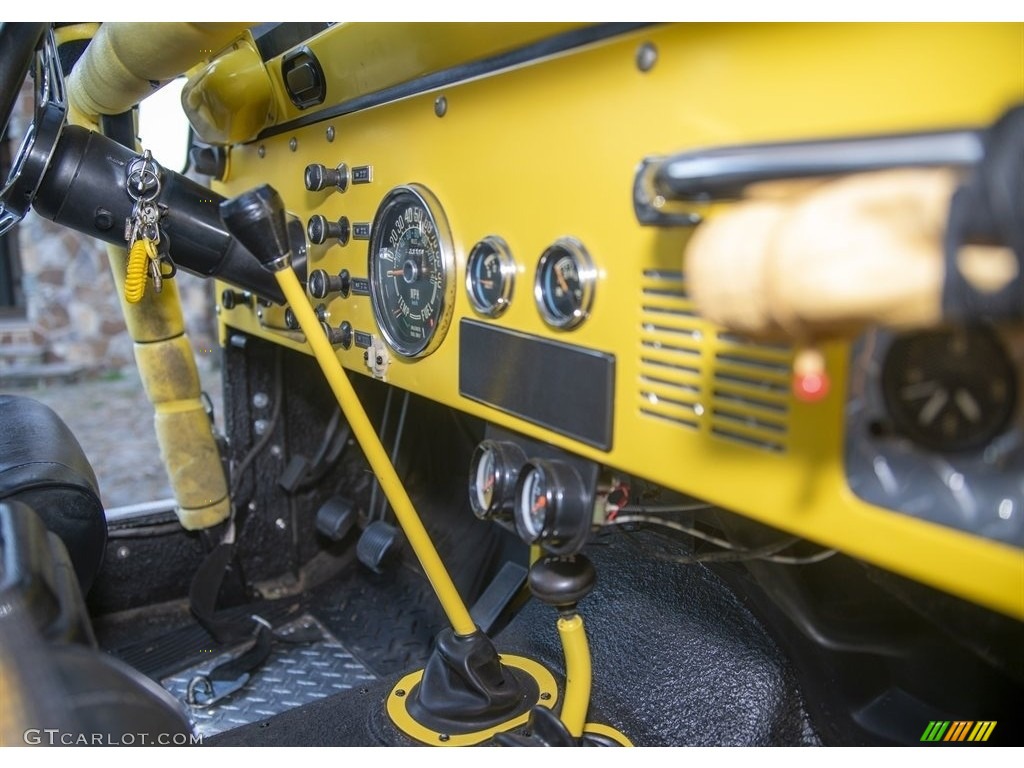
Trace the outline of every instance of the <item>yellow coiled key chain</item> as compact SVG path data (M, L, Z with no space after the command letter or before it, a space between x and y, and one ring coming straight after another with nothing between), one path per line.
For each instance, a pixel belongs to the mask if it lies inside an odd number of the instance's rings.
M124 293L126 301L133 304L141 301L144 296L150 260L154 260L158 258L155 242L147 238L138 238L131 247L128 255L126 277L124 288Z

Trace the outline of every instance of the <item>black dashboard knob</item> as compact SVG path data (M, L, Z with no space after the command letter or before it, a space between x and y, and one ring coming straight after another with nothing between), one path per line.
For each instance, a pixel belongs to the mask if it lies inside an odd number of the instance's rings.
M351 279L348 270L342 270L338 275L333 275L323 269L316 269L310 275L308 281L308 287L311 297L318 299L325 299L333 293L338 293L345 297L349 295Z
M321 191L329 187L335 187L343 193L348 188L349 175L346 163L341 163L335 168L329 168L322 164L317 163L308 165L305 170L304 180L307 190L315 192Z
M343 216L337 221L333 222L318 214L311 217L307 225L307 235L310 241L318 246L330 239L336 239L342 247L348 243L351 233L351 226L347 217Z

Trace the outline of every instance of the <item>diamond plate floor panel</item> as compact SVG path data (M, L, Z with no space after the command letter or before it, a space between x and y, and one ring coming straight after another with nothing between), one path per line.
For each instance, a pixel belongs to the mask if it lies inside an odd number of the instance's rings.
M308 613L274 630L284 634L314 625L321 630L323 639L313 644L293 645L276 642L271 655L261 667L255 671L243 690L208 708L187 708L197 734L208 736L271 717L293 708L354 688L377 678L355 659L327 629ZM190 680L198 674L204 674L236 653L237 649L204 661L162 680L163 687L184 703Z

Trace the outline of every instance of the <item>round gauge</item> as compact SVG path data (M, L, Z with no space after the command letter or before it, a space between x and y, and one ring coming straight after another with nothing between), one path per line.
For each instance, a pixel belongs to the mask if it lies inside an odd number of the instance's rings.
M470 501L474 514L481 519L496 517L507 518L513 507L515 485L520 469L528 459L521 448L513 442L484 440L477 447L470 462Z
M392 189L380 204L372 225L368 270L372 306L377 323L386 342L400 356L412 358L427 355L439 345L445 334L452 315L454 294L454 260L451 236L443 211L434 196L422 186L413 184Z
M570 464L561 460L531 459L521 470L515 492L514 516L517 533L528 544L538 544L552 554L565 555L579 551L586 541L592 527L594 512L593 488L587 488L577 470Z
M553 507L551 492L543 468L534 463L525 468L518 486L515 521L517 532L524 541L531 544L540 540L548 523L548 516Z
M989 328L981 326L908 334L895 338L883 359L881 381L884 400L896 431L927 449L948 452L965 451L982 447L1003 431L1012 417L1016 403L1017 385L1014 366L998 336Z
M549 326L559 329L569 329L577 326L585 320L589 313L593 300L597 275L589 255L583 245L573 238L562 238L549 247L542 255L537 267L535 287L535 298L542 317Z
M497 317L507 309L511 298L516 270L515 262L507 245L502 238L495 236L488 236L476 244L471 250L467 259L467 289L472 305L477 312L492 317Z

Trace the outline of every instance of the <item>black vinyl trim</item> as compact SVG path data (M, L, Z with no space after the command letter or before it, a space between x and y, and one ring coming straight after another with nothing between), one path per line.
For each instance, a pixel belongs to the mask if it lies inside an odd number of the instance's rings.
M325 120L342 116L385 103L495 72L650 26L650 22L618 22L599 24L559 34L518 49L425 75L403 83L357 97L333 106L266 129L255 140L262 140Z
M267 62L271 59L306 41L310 38L329 28L333 24L326 22L281 22L263 24L253 29L254 40L263 62Z

